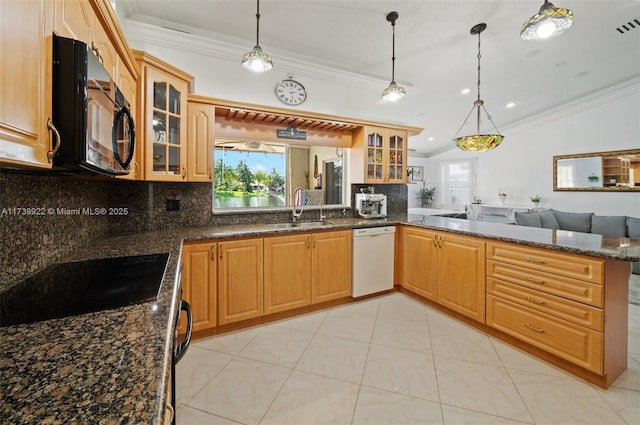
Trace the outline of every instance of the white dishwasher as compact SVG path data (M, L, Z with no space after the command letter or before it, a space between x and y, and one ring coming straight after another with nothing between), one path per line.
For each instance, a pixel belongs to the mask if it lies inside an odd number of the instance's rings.
M352 297L357 297L382 291L393 289L394 285L394 248L395 226L390 226L353 229L353 280Z

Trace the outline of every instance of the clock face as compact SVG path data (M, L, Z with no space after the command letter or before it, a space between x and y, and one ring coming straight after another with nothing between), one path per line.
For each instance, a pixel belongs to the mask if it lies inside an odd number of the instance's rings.
M298 105L302 103L306 100L307 94L305 89L303 85L296 81L291 79L286 79L281 81L276 85L275 90L275 94L280 100L286 104L291 105Z

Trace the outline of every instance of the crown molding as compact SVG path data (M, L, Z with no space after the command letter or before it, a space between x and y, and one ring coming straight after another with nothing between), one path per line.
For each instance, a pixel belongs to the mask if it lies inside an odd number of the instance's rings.
M239 64L243 53L251 47L243 40L236 40L230 37L211 32L209 37L190 33L181 29L172 29L168 27L127 19L125 23L125 33L130 44L148 45L169 48ZM298 56L292 56L291 52L277 49L269 48L269 54L275 59L277 70L289 74L300 75L331 82L339 81L344 84L372 88L379 88L384 86L389 82L385 79L361 74L337 68L333 66L317 63L317 58Z

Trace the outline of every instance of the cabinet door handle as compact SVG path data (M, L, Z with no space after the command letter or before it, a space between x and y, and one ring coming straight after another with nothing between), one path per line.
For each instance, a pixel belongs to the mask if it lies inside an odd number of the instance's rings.
M307 237L307 249L309 250L311 247L311 237L309 234Z
M442 248L442 236L440 235L438 235L438 247L441 248Z
M55 138L55 144L53 145L51 150L47 152L48 163L51 163L55 154L56 154L61 144L61 138L59 133L57 129L53 123L51 118L48 118L47 123L47 128L54 134Z
M547 264L547 261L545 260L537 259L530 257L527 256L526 259L527 261L540 264Z
M433 245L433 246L437 248L437 235L434 234L432 241Z
M222 260L223 258L223 246L224 245L220 244L219 255L219 259Z
M545 301L543 300L537 300L533 298L532 297L527 295L526 298L527 300L540 305L545 304Z
M537 328L528 323L525 323L526 327L536 332L540 333L544 333L544 330L540 328Z
M183 173L182 178L183 180L186 179L187 171L186 172L186 167L183 167Z
M211 247L211 260L215 260L216 254L216 247L217 246L213 245Z
M212 167L209 167L208 170L208 176L211 181L213 178L213 172Z
M316 236L314 235L312 236L313 242L313 247L315 250L316 244Z
M538 279L533 278L529 276L526 276L525 279L530 282L537 284L544 284L545 282L544 280Z

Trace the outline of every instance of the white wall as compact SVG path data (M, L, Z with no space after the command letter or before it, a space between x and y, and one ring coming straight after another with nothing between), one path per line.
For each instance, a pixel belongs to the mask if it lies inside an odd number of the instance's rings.
M542 198L541 207L576 212L593 212L600 215L626 215L640 217L640 192L631 193L609 192L553 192L553 156L614 150L640 149L640 85L635 84L609 94L584 100L568 108L560 109L553 115L537 118L526 124L500 130L506 137L501 145L492 151L481 153L468 153L455 149L430 158L409 158L410 165L424 165L426 180L437 182L438 165L443 160L472 157L476 159L476 173L477 181L475 195L481 198L484 203L498 204L497 192L504 190L509 194L508 204L530 206L530 197L538 193ZM415 202L410 194L410 206Z

